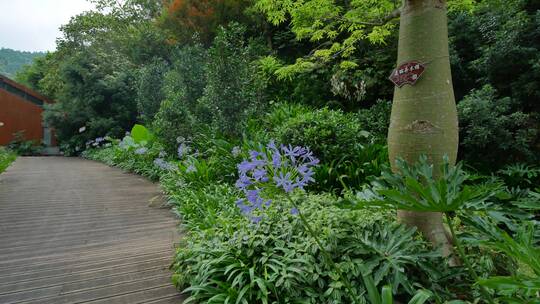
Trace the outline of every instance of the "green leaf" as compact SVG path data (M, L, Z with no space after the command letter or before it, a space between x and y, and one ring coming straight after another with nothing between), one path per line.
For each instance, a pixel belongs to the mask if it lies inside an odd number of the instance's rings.
M392 287L387 285L382 287L382 304L393 304L393 300Z
M137 125L134 125L131 131L131 136L136 143L141 144L147 143L151 141L153 139L153 135L151 133L145 126L139 124L135 124Z
M421 291L417 291L417 292L413 298L407 303L411 304L422 304L426 302L432 295L432 293L426 290L419 290Z
M368 272L366 268L362 265L360 268L362 272L362 276L364 283L365 286L368 293L368 297L371 303L372 304L381 304L381 296L378 291L370 272Z

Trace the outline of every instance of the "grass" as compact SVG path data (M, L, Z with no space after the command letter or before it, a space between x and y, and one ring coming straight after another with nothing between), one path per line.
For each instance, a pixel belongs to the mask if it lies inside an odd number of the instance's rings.
M0 173L4 172L9 166L16 158L16 154L6 149L7 148L0 147Z

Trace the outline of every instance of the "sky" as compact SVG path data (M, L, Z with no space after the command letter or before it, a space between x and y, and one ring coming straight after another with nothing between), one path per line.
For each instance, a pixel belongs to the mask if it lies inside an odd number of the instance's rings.
M68 23L71 17L88 10L92 9L94 5L86 0L0 0L0 48L9 48L22 51L54 51L56 47L56 38L62 36L59 27L62 25Z

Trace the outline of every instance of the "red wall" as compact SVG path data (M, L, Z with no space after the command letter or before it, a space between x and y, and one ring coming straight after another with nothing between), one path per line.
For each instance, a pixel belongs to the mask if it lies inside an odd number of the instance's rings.
M24 130L25 140L36 140L40 143L43 137L42 116L43 109L39 106L28 101L16 95L10 93L0 88L0 122L5 123L0 129L0 145L6 145L13 140L13 133Z

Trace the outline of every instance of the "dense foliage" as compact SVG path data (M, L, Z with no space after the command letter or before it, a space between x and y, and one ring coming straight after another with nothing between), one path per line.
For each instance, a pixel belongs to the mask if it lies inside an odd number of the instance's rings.
M16 159L16 154L2 147L0 147L0 173L4 172L9 165Z
M414 298L430 299L436 302L470 303L481 293L483 299L493 298L499 304L513 298L512 303L533 303L540 287L536 270L538 244L540 240L538 222L534 220L538 213L538 186L540 168L520 166L509 167L492 176L471 175L458 166L435 169L423 161L411 167L403 161L400 165L402 174L393 174L384 169L382 176L365 185L363 191L349 191L341 198L332 194L305 192L301 180L293 177L315 178L312 182L319 183L318 177L310 174L308 161L319 166L311 151L298 147L277 145L272 142L265 146L246 141L236 144L223 140L201 140L197 142L181 142L174 154L168 154L155 136L144 127L137 125L121 140L100 137L91 142L85 156L141 174L160 182L174 211L182 218L186 232L175 257L173 282L190 295L188 302L209 303L230 301L246 303L347 303L354 299L359 303L375 303L372 297L382 296L379 291L401 302ZM443 257L411 229L395 223L394 208L409 210L440 211L448 213L448 223L459 247L460 258L467 262L460 267L450 267ZM230 170L236 166L238 180L234 183ZM433 169L443 174L439 180L433 180ZM194 147L206 147L206 153L197 152Z
M395 64L397 41L397 1L266 0L204 1L97 0L98 9L75 17L63 28L57 51L39 59L17 76L20 81L59 101L45 111L45 118L55 127L64 152L102 161L160 182L174 211L182 218L186 232L173 263L173 282L190 296L188 303L336 303L424 303L536 303L540 289L538 268L540 160L539 106L540 6L533 0L449 1L449 32L453 78L460 116L460 157L464 166L433 168L424 160L417 164L399 163L400 175L388 171L386 141L393 87L386 77ZM394 209L443 212L455 244L456 256L445 258L412 229L396 224Z

